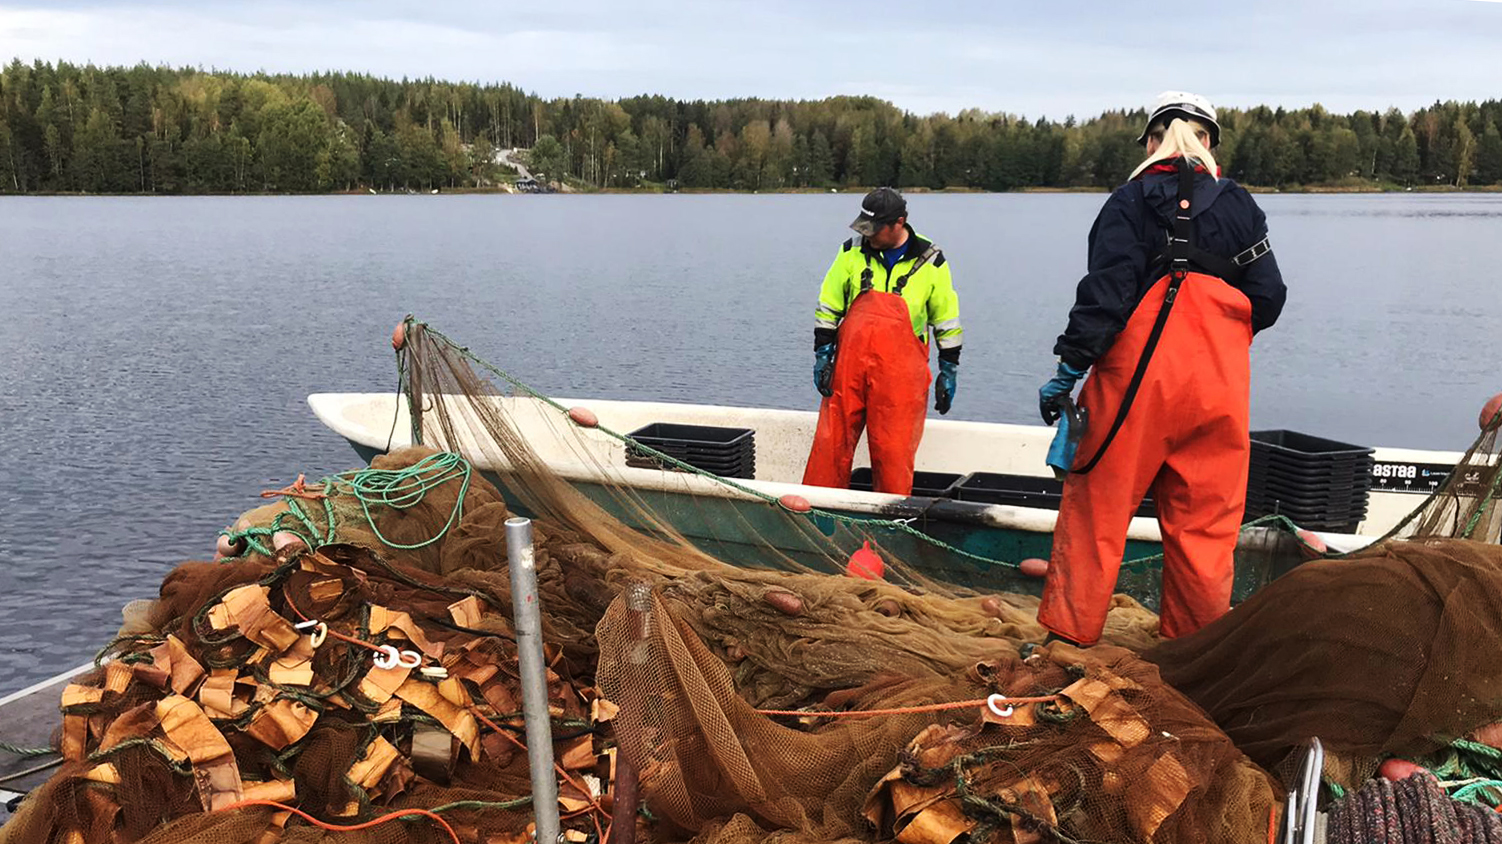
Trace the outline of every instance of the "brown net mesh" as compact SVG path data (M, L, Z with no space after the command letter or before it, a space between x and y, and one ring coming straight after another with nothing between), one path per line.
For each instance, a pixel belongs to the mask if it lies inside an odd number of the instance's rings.
M691 542L650 493L608 480L585 491L555 469L571 460L609 479L587 426L552 425L546 444L524 436L523 416L567 412L513 383L515 395L474 371L470 355L411 321L400 360L418 446L394 449L363 470L282 491L281 500L246 513L228 532L230 560L184 564L165 577L158 599L111 649L114 660L64 695L62 746L68 761L0 832L0 844L259 844L272 841L524 843L531 817L503 524L517 509L533 515L563 825L572 844L693 841L714 844L898 840L908 844L1057 841L1264 842L1283 794L1271 771L1309 734L1324 738L1355 784L1385 753L1418 752L1502 719L1502 692L1485 658L1498 618L1497 548L1459 542L1391 543L1358 558L1304 566L1199 635L1157 647L1156 616L1119 595L1102 646L1082 652L1056 643L1022 658L1045 634L1013 568L985 569L996 588L981 592L928 577L922 542L906 558L885 548L886 580L833 576L864 541L891 541L892 533L855 519L826 522L777 506L712 512ZM1459 474L1416 520L1432 532L1445 523L1486 524L1487 506ZM372 649L386 644L421 655L422 670L376 668ZM1468 454L1479 490L1497 480L1490 439ZM295 806L334 831L251 799ZM316 649L303 620L323 621L329 633ZM432 816L384 817L401 809L428 809Z
M1276 768L1310 737L1319 737L1327 748L1329 778L1351 788L1370 775L1385 755L1424 755L1502 717L1502 665L1493 656L1502 631L1502 557L1497 546L1457 540L1389 542L1346 559L1315 562L1298 567L1196 635L1162 643L1144 656L1160 666L1165 680L1201 705L1242 750L1263 767Z
M1497 542L1502 525L1498 519L1497 497L1502 488L1502 447L1498 435L1502 427L1502 411L1498 411L1482 428L1480 436L1465 453L1439 490L1428 498L1408 519L1415 525L1411 536L1418 538L1447 537Z

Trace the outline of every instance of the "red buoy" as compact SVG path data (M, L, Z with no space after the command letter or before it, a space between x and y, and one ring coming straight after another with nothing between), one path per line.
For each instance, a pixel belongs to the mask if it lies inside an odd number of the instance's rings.
M783 508L796 513L806 513L812 511L812 505L805 497L793 493L789 493L779 497L778 502Z
M1393 757L1383 762L1379 769L1379 774L1385 779L1395 782L1405 779L1417 772L1426 770L1420 766L1410 761Z
M1324 540L1313 532L1306 529L1299 529L1295 535L1305 544L1301 549L1305 557L1311 559L1322 557L1328 553L1328 547Z
M862 548L858 549L850 556L845 569L845 573L850 576L868 580L881 580L884 576L884 562L878 553L872 549L869 540L863 543Z
M406 332L406 321L404 320L396 325L393 331L391 342L394 350L399 351L404 347Z
M1045 577L1049 567L1049 561L1041 558L1030 558L1022 561L1019 565L1021 572L1025 575L1033 577Z
M588 428L596 428L599 423L597 415L591 410L585 407L571 407L568 412L570 420L581 427Z
M1482 410L1478 419L1478 425L1481 430L1486 430L1502 408L1502 393L1499 393L1487 401Z

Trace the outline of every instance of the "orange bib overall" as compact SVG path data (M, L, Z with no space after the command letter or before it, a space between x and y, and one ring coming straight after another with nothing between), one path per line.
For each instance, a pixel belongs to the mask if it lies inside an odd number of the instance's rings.
M831 385L833 395L823 398L813 444L802 483L833 488L849 488L854 454L863 429L867 431L875 491L911 495L916 451L923 433L930 375L927 346L915 335L908 306L899 294L868 290L857 295L839 327L837 353Z

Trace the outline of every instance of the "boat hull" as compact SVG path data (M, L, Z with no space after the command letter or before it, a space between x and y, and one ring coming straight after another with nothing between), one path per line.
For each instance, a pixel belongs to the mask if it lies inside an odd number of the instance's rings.
M906 565L920 577L980 592L1001 592L1041 595L1043 579L1022 574L1015 566L987 562L1049 557L1053 538L1050 532L993 526L979 518L986 508L964 502L930 498L909 498L887 507L890 518L911 519L910 530L879 525L860 534L844 528L842 520L871 520L871 513L830 509L831 515L810 515L808 530L800 530L780 508L755 498L699 496L659 489L632 489L632 497L705 553L734 565L841 573L829 560L847 557L873 532L882 551ZM1244 531L1237 550L1232 603L1240 602L1301 561L1298 543L1281 530L1251 528ZM1116 590L1157 611L1161 596L1161 542L1129 538ZM634 529L650 532L655 527L641 518L640 512L604 483L570 480L574 488ZM515 511L532 516L493 471L482 471L482 475L499 488ZM382 452L354 441L348 441L366 464Z

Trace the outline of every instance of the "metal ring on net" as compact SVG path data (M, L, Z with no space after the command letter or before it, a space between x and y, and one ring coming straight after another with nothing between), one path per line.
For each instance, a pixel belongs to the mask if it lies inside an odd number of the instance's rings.
M1007 699L1006 696L998 693L994 693L987 697L986 704L989 710L998 717L1006 718L1011 716L1015 711L1015 706L1009 705L1002 706Z
M399 652L395 647L388 644L380 646L377 653L373 658L374 664L378 669L387 670L393 669L399 665L401 658Z

